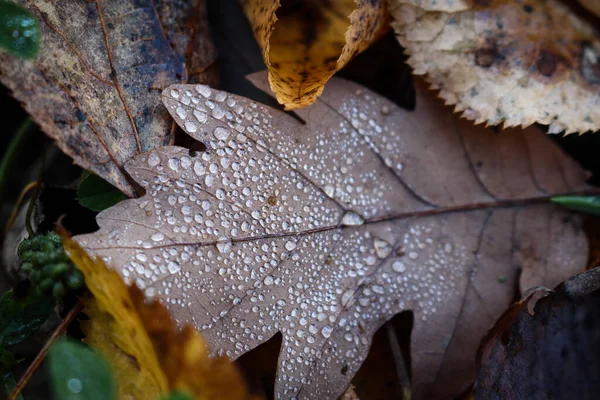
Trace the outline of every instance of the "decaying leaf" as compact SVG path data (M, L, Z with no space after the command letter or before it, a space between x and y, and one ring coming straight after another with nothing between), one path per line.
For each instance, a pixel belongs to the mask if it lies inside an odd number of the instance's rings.
M586 174L536 128L504 131L502 135L454 117L418 83L416 111L407 112L385 99L351 82L333 78L315 105L297 111L305 126L290 116L240 97L199 85L174 85L163 92L164 102L179 125L209 148L193 156L184 148L164 147L135 158L126 168L147 191L143 198L124 201L98 215L99 232L77 238L85 248L110 260L125 278L144 288L147 295L161 297L179 321L192 323L203 332L212 350L236 358L281 331L283 340L275 389L279 398L335 398L342 393L366 356L372 336L379 326L401 310L413 310L415 318L412 347L414 391L417 398L448 398L463 392L473 380L475 351L481 337L512 300L519 268L524 267L522 286L553 285L586 266L587 242L578 217L547 202L551 194L583 189ZM252 75L252 81L264 90L269 89L266 74Z
M191 2L162 0L154 6L152 1L114 0L80 1L18 0L18 4L28 8L39 21L43 43L38 57L32 61L23 61L6 54L0 54L0 79L11 91L45 132L55 139L60 148L75 159L76 163L102 177L129 195L134 195L133 189L123 173L123 164L135 155L172 142L171 121L160 100L160 91L172 83L188 81L188 76L211 65L214 53L209 50L206 36L201 43L196 31L205 29L205 22L185 23L204 1ZM183 38L179 30L186 26L188 38ZM208 76L198 75L204 83L208 82ZM187 57L187 51L195 51L195 56Z
M486 122L492 125L503 123L505 127L521 125L527 126L537 122L550 125L550 133L595 131L600 129L600 43L598 32L589 22L578 17L564 1L520 0L508 2L503 0L470 1L391 0L390 12L395 20L393 24L400 42L410 55L409 62L418 76L424 74L445 101L456 106L455 111L463 112L463 116L478 123Z
M598 316L600 311L600 270L596 268L578 275L561 284L553 292L539 300L528 297L511 307L498 321L483 341L478 356L478 378L475 388L476 398L487 399L596 399L600 394L600 382L596 378L600 372L600 363L596 355L600 349L600 329Z
M264 60L268 68L270 86L275 93L277 100L289 110L307 106L315 102L322 92L326 82L355 56L364 50L388 29L388 20L383 0L341 0L337 1L303 0L241 0L243 9L253 28L255 36L262 50Z
M188 392L197 400L219 399L232 400L251 399L241 376L233 364L223 357L215 360L210 359L204 340L191 326L186 325L180 330L172 319L164 305L157 301L147 303L141 290L134 285L127 287L116 272L107 268L101 259L91 257L75 242L68 238L63 238L65 248L72 259L84 274L91 295L84 299L84 311L91 319L81 324L86 336L85 341L105 356L111 363L119 383L120 399L154 399L173 391Z
M587 9L597 15L600 16L600 1L598 0L579 0L580 3Z

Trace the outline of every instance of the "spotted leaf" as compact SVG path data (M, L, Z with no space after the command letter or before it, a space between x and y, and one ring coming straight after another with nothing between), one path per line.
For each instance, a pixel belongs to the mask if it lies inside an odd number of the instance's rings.
M126 168L146 191L144 198L124 201L98 215L99 232L79 237L84 247L110 260L124 277L144 288L146 295L161 297L181 323L190 322L202 331L212 350L236 358L281 332L283 338L275 388L278 398L315 399L335 398L341 394L367 354L373 333L387 320L402 310L412 310L415 316L412 344L413 375L417 396L433 398L460 394L471 382L475 374L474 360L478 340L512 301L518 270L522 268L521 286L552 285L586 266L587 243L578 217L549 203L550 195L584 189L585 173L536 128L497 133L455 118L418 82L417 108L412 113L351 82L333 79L315 105L296 111L305 124L285 114L243 98L201 85L175 85L163 91L163 100L180 127L207 145L207 152L193 153L181 147L163 147L135 158ZM267 91L267 76L263 73L251 76L254 84Z
M213 69L208 68L216 56L206 33L206 22L200 18L204 1L168 0L96 0L92 1L72 0L51 1L45 0L17 0L18 4L28 9L38 22L42 44L38 55L33 61L21 60L7 54L0 54L0 80L24 106L35 122L79 165L95 173L132 197L135 192L124 172L124 164L135 155L160 146L173 143L172 122L161 104L160 91L170 84L180 82L195 82L212 83L214 79ZM193 50L195 55L187 57L188 50Z
M572 10L573 3L554 0L519 0L515 1L497 0L392 0L390 6L398 39L410 56L408 61L417 75L425 75L447 104L455 105L455 111L477 123L502 124L506 127L539 123L549 125L550 133L596 131L600 129L600 37L595 27Z

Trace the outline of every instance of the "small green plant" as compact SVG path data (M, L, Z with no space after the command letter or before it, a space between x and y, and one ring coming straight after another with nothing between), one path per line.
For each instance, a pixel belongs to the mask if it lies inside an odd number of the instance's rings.
M72 264L64 250L60 236L54 232L45 235L41 235L26 239L19 245L18 254L23 262L21 270L27 274L32 284L36 289L38 295L51 296L58 300L62 299L68 291L77 292L84 288L84 278L80 271Z

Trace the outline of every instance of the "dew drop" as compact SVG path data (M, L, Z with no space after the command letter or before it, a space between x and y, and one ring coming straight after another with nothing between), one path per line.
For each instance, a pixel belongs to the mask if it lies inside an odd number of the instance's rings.
M197 124L191 121L186 121L184 125L187 132L193 133L197 131Z
M176 158L170 158L168 161L168 165L170 169L174 171L178 171L179 169L180 164L180 160Z
M216 127L213 132L213 135L219 140L224 141L228 138L230 133L228 129L221 127Z
M388 256L390 253L392 249L390 244L386 241L382 239L376 238L374 240L374 244L375 252L378 258L382 259Z
M197 92L203 96L207 98L211 96L212 91L208 86L204 85L197 85L196 88Z
M198 161L195 161L193 169L194 169L194 173L198 176L201 176L205 174L206 170L204 166L201 161L197 160Z
M268 275L264 278L263 283L268 286L269 286L273 284L274 283L274 279L272 275Z
M164 235L162 233L158 232L151 236L151 238L154 242L158 242L164 239Z
M364 220L361 216L356 213L352 211L347 211L342 218L342 225L347 226L356 226L364 224Z
M180 271L180 269L181 269L179 264L173 261L170 261L168 265L168 269L170 273L174 274Z
M148 157L148 160L147 160L149 167L153 168L153 167L157 166L160 162L160 158L158 154L156 152L152 152Z
M193 114L200 124L201 123L205 123L207 120L207 114L204 112L198 110L194 110L193 113Z
M414 252L409 252L408 257L409 255L409 258L414 260L418 258L419 254L418 253L413 251Z
M285 243L285 247L287 251L293 251L296 247L296 243L293 241L289 241Z
M232 244L230 239L227 237L222 237L218 239L216 246L218 251L223 254L226 254L230 252L232 248Z
M333 330L332 326L326 325L321 329L321 333L325 338L329 338L330 337Z
M395 272L402 273L406 271L406 267L404 263L401 261L397 260L392 263L392 268Z

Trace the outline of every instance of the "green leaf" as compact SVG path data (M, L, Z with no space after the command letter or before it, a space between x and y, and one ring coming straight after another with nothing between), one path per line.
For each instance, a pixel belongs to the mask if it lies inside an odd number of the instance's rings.
M94 211L101 211L110 207L127 198L127 196L107 182L96 175L86 172L85 172L77 190L77 195L79 203L85 207Z
M600 216L600 196L556 196L551 199L553 202L565 207L571 209L584 212L591 214Z
M118 394L117 384L109 365L105 359L88 347L78 342L64 339L54 345L48 354L48 366L55 399L66 400L107 400L116 399Z
M55 303L46 297L38 296L32 293L26 294L21 294L21 287L16 287L6 292L0 299L0 343L7 346L13 345L21 342L37 330L45 322L49 315Z
M193 400L193 398L190 394L186 392L176 391L177 392L172 392L163 397L161 397L161 400Z
M24 58L32 58L36 56L39 50L40 44L40 30L37 22L33 15L25 9L12 3L0 1L0 46L15 55Z

